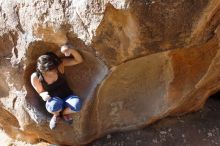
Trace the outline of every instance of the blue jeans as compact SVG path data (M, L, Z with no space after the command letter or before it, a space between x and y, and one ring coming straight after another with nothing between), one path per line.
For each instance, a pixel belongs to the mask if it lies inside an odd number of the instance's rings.
M78 96L74 95L70 95L70 96L65 97L67 98L62 99L58 97L51 97L51 99L49 99L46 103L46 107L47 111L51 113L52 112L56 112L60 110L62 110L68 107L72 110L76 112L79 112L82 106L82 104L81 100Z

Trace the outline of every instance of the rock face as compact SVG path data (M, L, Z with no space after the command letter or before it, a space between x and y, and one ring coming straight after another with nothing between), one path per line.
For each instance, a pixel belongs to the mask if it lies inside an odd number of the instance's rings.
M18 1L10 0L6 1L0 0L0 108L0 125L9 136L15 139L36 142L42 140L52 143L67 145L76 145L85 144L105 134L115 131L127 130L145 126L167 116L179 115L201 109L209 96L220 89L220 53L219 49L220 37L220 0L137 0L109 0L101 1L73 0L33 1ZM83 107L81 112L73 115L74 123L71 127L61 121L55 130L49 130L48 123L51 116L45 109L44 103L32 87L30 83L30 74L35 71L36 58L47 51L59 52L60 45L68 41L73 44L80 52L84 59L83 63L66 69L70 86L83 100Z

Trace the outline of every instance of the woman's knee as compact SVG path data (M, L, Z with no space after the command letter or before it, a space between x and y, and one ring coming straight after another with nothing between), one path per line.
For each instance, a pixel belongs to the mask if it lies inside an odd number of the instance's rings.
M82 107L82 103L81 99L77 96L69 96L65 101L66 107L68 107L73 111L75 112L79 112L80 111Z
M63 104L64 104L63 100L57 97L53 97L47 101L46 104L46 108L48 112L53 114L54 113L60 112L63 108Z

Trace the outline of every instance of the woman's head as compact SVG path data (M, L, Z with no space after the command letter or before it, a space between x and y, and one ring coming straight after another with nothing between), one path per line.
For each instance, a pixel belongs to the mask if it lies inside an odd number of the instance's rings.
M61 60L57 55L52 52L48 52L40 56L37 60L37 71L41 71L39 72L43 73L57 68L61 62Z

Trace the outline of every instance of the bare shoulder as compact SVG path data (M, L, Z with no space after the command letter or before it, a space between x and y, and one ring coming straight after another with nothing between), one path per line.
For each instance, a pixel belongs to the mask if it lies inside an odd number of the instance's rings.
M33 86L38 86L36 85L40 84L39 78L38 77L37 72L35 72L31 74L31 82Z
M36 72L35 72L31 74L31 83L35 90L39 93L43 92L44 90L44 89L40 81Z
M38 80L38 77L37 72L35 72L31 74L31 80L33 81L34 80Z

